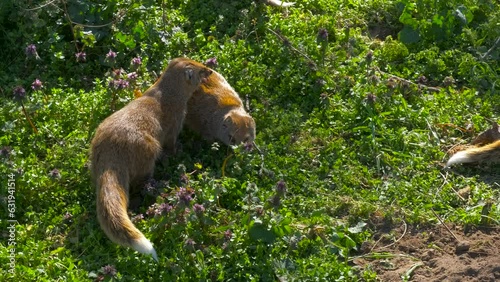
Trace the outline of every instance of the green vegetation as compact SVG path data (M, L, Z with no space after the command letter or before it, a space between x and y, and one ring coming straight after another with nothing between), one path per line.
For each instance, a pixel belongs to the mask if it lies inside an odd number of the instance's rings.
M371 239L379 223L429 225L440 223L437 218L463 225L500 224L500 192L497 182L486 175L498 175L498 166L456 168L455 173L443 168L447 150L455 143L466 143L500 114L500 3L492 0L411 1L299 0L288 10L269 7L250 0L175 0L49 1L3 0L0 4L0 172L2 211L0 253L0 281L207 281L276 281L279 277L292 281L376 281L376 272L354 266L350 260L360 253L361 244ZM145 186L146 202L138 211L130 211L135 223L154 244L161 260L158 265L151 258L114 244L101 231L96 219L94 196L88 169L88 147L98 123L134 98L134 90L145 91L172 58L183 55L202 62L215 57L220 71L244 99L256 121L259 151L208 143L187 130L181 134L182 151L174 157L158 161L154 180ZM11 242L15 242L15 276L9 273ZM456 191L470 186L470 197L462 198ZM14 232L10 232L8 220L18 220ZM15 183L15 189L7 189L8 183Z

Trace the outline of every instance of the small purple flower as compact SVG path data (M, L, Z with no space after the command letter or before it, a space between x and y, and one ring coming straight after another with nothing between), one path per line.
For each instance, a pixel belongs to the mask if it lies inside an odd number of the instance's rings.
M104 275L113 276L115 276L117 274L117 270L116 270L115 266L111 265L107 265L103 267L102 266L101 270Z
M25 50L25 53L28 58L32 58L39 59L39 56L36 49L36 45L32 44L31 44L27 46Z
M155 203L149 207L146 212L146 213L148 216L152 216L157 214L159 205L156 203Z
M229 229L225 231L224 234L224 240L227 241L231 240L233 235L232 231Z
M121 90L127 88L129 86L129 82L125 80L121 79L119 79L114 81L114 87L117 89Z
M156 191L157 186L158 182L153 178L149 178L147 182L144 185L144 190L148 193L155 193Z
M136 72L132 72L128 74L127 75L127 79L131 81L135 81L138 77L138 74Z
M41 89L43 86L42 82L38 79L34 79L36 80L32 83L31 88L36 91Z
M205 207L202 205L197 203L193 205L193 209L196 214L199 215L203 214L205 211Z
M166 214L172 210L172 206L167 203L163 203L159 205L156 211L157 216L158 215L162 215Z
M26 93L25 89L21 86L16 86L13 91L14 97L15 100L19 100L19 101L24 99L26 95Z
M137 214L137 215L132 217L131 220L134 223L136 223L144 219L144 215L142 214Z
M187 189L182 187L177 191L176 196L177 198L180 202L181 203L187 206L188 205L189 205L192 199L192 193L193 195L192 189Z
M285 194L287 190L286 183L285 184L284 180L280 180L276 185L276 190L277 194L279 194L281 196Z
M318 32L318 35L319 39L324 40L324 41L328 40L328 33L327 29L323 28L320 28Z
M111 74L111 75L113 78L117 78L121 77L122 73L124 73L124 70L120 68L121 69L114 69Z
M142 60L140 56L138 56L136 57L131 60L131 64L133 69L136 69L142 64Z
M49 176L54 179L60 179L61 177L60 171L56 168L53 169L53 170L49 172Z
M106 54L106 58L105 60L111 63L114 63L117 56L117 53L111 50L108 50L110 51Z
M216 57L213 57L206 60L204 64L209 67L212 68L213 68L217 67L218 63Z
M79 52L75 54L76 60L78 62L85 62L86 60L86 53L84 52Z

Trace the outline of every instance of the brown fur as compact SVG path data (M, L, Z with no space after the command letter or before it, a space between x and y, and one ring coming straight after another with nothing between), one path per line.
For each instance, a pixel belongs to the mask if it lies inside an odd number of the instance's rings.
M482 163L500 163L500 140L494 142L484 146L478 147L473 147L456 153L451 157L447 163L448 167L452 165L463 163L473 163L477 162Z
M201 135L208 140L218 139L227 145L239 144L243 142L253 142L255 138L255 121L245 110L242 102L235 90L230 86L222 75L214 71L207 81L198 88L188 102L188 108L185 123L187 127Z
M97 129L91 145L91 174L97 190L97 217L102 228L108 237L114 242L124 246L130 247L142 253L150 254L157 260L156 252L149 241L144 236L132 223L127 214L129 189L139 185L153 173L155 163L164 145L169 153L175 152L176 141L183 124L187 102L193 93L205 79L211 75L211 70L199 63L185 58L178 58L171 61L164 73L153 86L148 89L142 97L132 101L127 105L104 120Z

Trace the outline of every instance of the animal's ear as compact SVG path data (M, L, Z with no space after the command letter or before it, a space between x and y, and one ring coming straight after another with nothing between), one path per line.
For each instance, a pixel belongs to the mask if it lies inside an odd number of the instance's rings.
M194 70L192 68L188 67L187 66L184 70L185 74L185 78L187 81L191 81L194 75Z

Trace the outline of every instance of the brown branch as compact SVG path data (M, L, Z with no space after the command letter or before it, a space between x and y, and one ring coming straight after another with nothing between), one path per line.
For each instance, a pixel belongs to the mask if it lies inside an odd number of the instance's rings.
M448 231L456 240L457 242L461 242L458 238L451 230L442 220L432 208L431 210L434 215L440 222Z
M281 40L284 44L286 46L292 50L293 51L304 57L308 62L309 63L315 67L317 67L316 63L308 56L305 53L300 50L296 48L291 44L290 40L283 35L277 30L276 31L269 28L265 28L272 33Z
M441 90L441 88L437 87L427 86L423 84L417 83L411 81L397 76L383 71L379 69L379 68L375 66L374 69L382 74L387 75L401 82L403 82L417 86L419 88L424 88L431 92L440 92Z
M27 112L22 101L21 100L22 110L29 123L33 130L34 130L35 134L38 134L38 131L36 127L32 121L27 113Z

